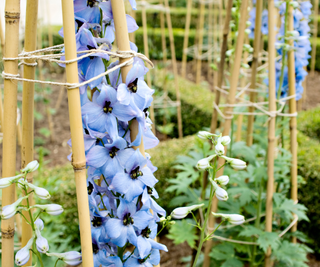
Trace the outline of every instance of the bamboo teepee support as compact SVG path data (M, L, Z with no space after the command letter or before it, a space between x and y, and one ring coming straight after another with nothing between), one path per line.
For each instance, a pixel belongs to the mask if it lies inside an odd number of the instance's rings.
M14 176L16 171L16 133L17 111L17 83L9 79L4 79L4 109L3 132L3 148L2 169L2 178ZM4 58L14 58L18 57L19 45L19 32L20 10L20 0L6 0L5 13L5 23L6 27L5 36ZM9 267L14 267L14 217L7 220L2 220L1 224L2 242L2 266ZM15 201L15 185L12 185L7 188L3 189L2 200L2 207L11 204ZM18 74L18 60L4 60L4 73L15 75Z
M92 237L91 236L91 225L88 200L87 195L86 166L86 160L85 155L83 134L79 88L77 88L68 90L68 98L71 138L73 144L72 149L72 163L75 175L76 189L78 209L80 229L81 247L82 252L83 266L88 267L93 267ZM62 0L63 26L64 29L65 53L66 60L71 60L77 58L76 43L75 32L74 11L73 0ZM78 66L77 61L66 65L67 83L78 83Z
M256 89L256 79L258 63L260 49L261 49L260 45L261 39L261 34L262 16L263 0L257 0L256 3L256 17L255 21L254 42L253 49L254 49L252 62L251 69L251 81L250 88L252 89ZM253 143L253 135L254 119L254 115L250 115L248 116L247 137L247 146L251 146ZM250 95L250 101L255 103L256 99L256 92L251 92ZM249 112L253 114L255 107L249 107Z
M218 87L221 88L223 83L224 71L224 67L227 48L228 42L229 27L231 18L231 12L233 4L233 0L228 0L228 6L227 6L225 22L223 32L223 38L221 50L220 55L220 60L218 74ZM210 132L215 133L217 127L218 117L218 113L217 111L214 107L213 109L211 123ZM215 100L215 105L219 105L220 101L220 97L221 95L220 91L216 90L215 91L215 95L216 93Z
M191 18L192 4L192 0L188 0L187 5L187 13L186 18L185 31L183 49L183 56L182 61L181 76L184 78L186 78L186 71L187 57L187 53L184 51L188 48L189 38L190 28Z
M235 56L234 61L233 68L231 72L231 77L229 94L227 100L227 104L232 105L235 103L235 98L237 89L239 73L240 73L241 60L242 56L246 24L246 20L247 14L248 0L243 0L241 3L240 17L240 21L237 42L236 40ZM230 116L229 112L232 112L233 108L231 107L226 107L224 111L225 117L226 115L222 136L230 135L229 134L231 127L232 118ZM212 238L206 242L205 252L204 263L203 267L210 267L210 259L209 254L211 250L212 246ZM217 198L214 198L211 208L211 212L216 212L217 208L218 202ZM215 224L215 217L211 216L209 219L209 224L208 229L213 229ZM219 159L218 166L222 166L226 161L220 157ZM217 172L217 178L223 174L224 168L222 168ZM225 149L225 153L228 151ZM230 0L229 3L230 6Z
M276 34L275 30L276 20L276 11L274 5L274 0L268 0L268 23L269 27L268 40L269 41L268 48L268 58L269 66L268 64L269 88L269 113L276 113L276 89L275 66L275 61L276 53L275 46ZM276 117L270 117L268 123L268 153L267 168L268 180L267 185L266 208L266 219L265 230L268 232L272 232L273 205L274 179L274 161L275 141ZM271 248L269 248L265 257L265 267L272 266L271 259Z
M295 116L296 112L296 101L295 97L290 99L289 100L289 112L292 116L290 119L290 146L292 158L291 167L291 196L292 200L297 201L298 199L297 171L297 145L298 147L297 140L297 117ZM289 49L288 54L288 81L289 91L288 95L291 96L295 95L296 91L295 84L295 64L294 51ZM288 31L294 31L293 10L293 6L289 5L288 16ZM297 223L292 227L291 231L294 232L297 230ZM289 40L289 44L292 48L294 44L293 40ZM296 238L294 237L292 242L296 243Z
M172 65L174 77L176 94L176 100L178 103L177 110L178 128L179 138L182 138L183 136L182 118L181 111L181 107L180 92L179 87L178 74L176 58L174 40L170 11L169 10L169 4L168 0L164 0L165 5L166 9L166 14L167 24L169 32L170 43L171 53Z
M311 75L313 78L315 71L316 51L317 47L317 43L318 27L318 20L319 4L319 0L314 0L314 5L313 24L313 40L311 56Z
M199 36L197 48L198 52L197 64L196 69L196 84L199 84L201 80L201 74L202 58L201 60L203 44L204 28L205 10L205 5L204 3L200 3L199 26Z
M2 54L4 54L4 51L5 41L3 29L2 22L2 18L0 18L0 41Z
M145 5L142 5L142 15L143 33L144 51L145 56L148 58L149 58L149 46L148 41L147 22L146 9ZM153 123L152 127L152 131L155 135L156 132L155 123L154 109L153 104L151 104L150 109L150 117ZM147 83L150 88L152 87L151 75L150 70L147 73Z

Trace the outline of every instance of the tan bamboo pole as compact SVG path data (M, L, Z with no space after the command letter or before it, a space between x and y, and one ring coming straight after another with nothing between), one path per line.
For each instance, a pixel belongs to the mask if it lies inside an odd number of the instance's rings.
M319 4L319 0L314 0L314 6L313 25L313 41L311 57L311 75L313 78L315 71L316 54L317 44L318 26L318 14Z
M3 132L3 109L2 94L2 89L0 85L0 122L1 132Z
M201 76L202 58L201 60L203 45L204 26L205 12L205 5L204 3L200 3L200 11L199 26L199 30L198 49L198 54L196 70L196 84L199 84L201 80Z
M2 54L4 54L4 51L5 41L3 29L2 23L2 19L0 16L0 41Z
M144 51L145 56L148 58L149 58L149 48L148 41L147 22L146 9L145 5L142 5L142 15L143 33ZM150 117L153 123L152 127L152 131L155 135L156 132L155 123L154 109L153 104L151 104L150 109ZM147 83L150 88L152 88L151 74L149 69L149 71L147 73Z
M30 162L34 160L34 83L25 82L23 83L22 118L22 136L21 159L21 167L23 168ZM24 51L29 52L36 50L37 42L37 30L38 8L38 0L28 0L26 7L25 36ZM21 242L23 248L32 236L32 231L31 226L22 219L22 237ZM35 79L35 71L36 67L31 65L35 64L35 60L26 60L25 61L30 64L24 65L23 73L23 77L27 79ZM23 266L32 266L32 254L30 251L30 260ZM33 183L33 176L31 172L27 177L29 183ZM29 212L23 210L23 214L29 221ZM33 199L31 195L29 198L29 203L32 203ZM22 204L26 205L27 201L25 199Z
M135 31L129 34L129 35L131 42L135 43L136 41L136 36ZM130 6L131 10L131 14L132 18L134 18L136 21L136 11L131 8L131 4Z
M276 17L277 13L274 6L274 0L268 0L268 23L269 27L268 40L268 58L269 94L269 113L276 113L276 89L275 66L275 62L276 52L275 48L276 32L275 33ZM270 117L268 123L268 154L267 168L268 180L267 185L266 208L266 221L265 230L268 232L272 232L273 205L274 179L274 161L275 141L276 117ZM272 266L271 259L271 248L269 248L265 256L265 267Z
M229 94L227 100L227 104L232 105L235 103L235 98L237 89L239 73L240 73L241 60L242 56L246 24L246 20L247 14L248 0L243 0L241 3L240 17L240 21L237 40L236 43L234 64L231 73L231 77ZM229 112L232 112L233 108L231 107L226 107L224 111L225 116L226 116L222 135L224 136L229 135L232 119L230 116ZM211 250L212 246L212 238L206 242L204 261L203 267L210 267L210 259L209 254ZM209 219L208 229L213 229L215 225L215 217L211 216ZM211 210L212 212L216 212L217 208L218 202L217 198L214 198L212 203ZM222 166L225 162L224 158L219 158L218 166ZM223 174L224 168L222 168L217 172L217 178ZM228 151L225 149L225 153Z
M190 28L191 18L192 4L192 0L188 0L187 5L187 13L186 18L185 31L183 49L182 67L181 70L181 75L184 79L186 77L186 73L187 57L187 53L184 51L188 48L189 38Z
M258 63L259 53L261 49L260 45L261 39L261 34L262 16L263 0L257 0L256 3L256 18L255 22L254 41L253 49L254 49L252 62L251 69L251 83L250 88L252 89L256 89L256 79ZM254 115L249 115L248 117L247 132L247 146L251 146L253 142L253 135L254 119ZM251 92L250 95L250 101L255 103L256 99L256 92ZM249 107L249 112L254 112L255 108L253 107Z
M9 79L4 79L4 109L3 132L3 147L2 168L2 177L9 177L15 175L16 167L16 134L17 112L17 82ZM19 46L19 32L20 10L20 0L6 0L5 11L5 23L6 27L5 34L5 39L4 58L15 58L18 56ZM2 266L9 267L14 267L14 217L7 220L2 220L1 224L2 242L2 259L1 257ZM15 201L15 185L11 185L11 186L2 190L2 207L11 204ZM4 73L15 75L18 74L18 60L4 60Z
M214 44L215 45L217 44L213 41L213 37L214 21L214 6L212 2L208 5L209 10L208 21L208 50L211 50ZM213 61L212 53L209 53L208 58L207 75L207 79L209 82L210 84L211 80L213 83L213 71L211 67L211 65ZM215 76L214 78L216 78Z
M180 94L178 76L178 72L177 67L175 50L174 37L172 27L171 17L170 13L170 9L168 0L164 0L166 9L166 14L167 24L169 32L171 54L173 71L175 84L176 96L176 100L178 104L177 109L178 128L179 138L182 138L183 136L182 118L181 111L181 105Z
M93 267L93 254L92 249L91 226L87 193L86 170L86 161L84 147L83 133L81 113L80 98L79 88L78 88L68 90L68 99L71 137L72 143L77 145L72 145L72 164L74 169L79 219L80 229L80 234L83 266L88 267ZM73 0L62 0L63 25L64 31L65 54L66 60L71 60L77 58L76 47L74 13ZM78 66L77 61L66 65L67 83L78 83Z
M198 43L199 38L200 24L200 15L198 15L196 25L196 31L194 41L194 49L195 51L194 56L192 62L192 72L195 73L196 73L197 63L196 51L196 47ZM198 6L198 10L197 15L200 11Z
M221 88L223 83L224 71L224 67L227 48L228 42L229 26L231 18L231 11L233 4L233 0L228 0L228 6L227 6L225 22L223 32L223 38L222 45L220 53L220 60L218 72L218 87ZM212 115L210 131L213 133L215 133L217 126L218 118L218 114L217 110L213 107ZM215 91L215 105L219 105L220 101L220 97L221 95L220 91L216 90Z
M47 19L48 35L48 42L50 47L54 46L53 45L53 37L51 21L51 14L52 10L50 10L50 1L48 1L47 3L46 1L47 7Z
M297 201L298 199L297 172L297 145L298 147L297 140L297 117L295 116L296 112L296 102L295 97L290 99L289 100L289 113L293 115L290 119L290 146L292 158L291 169L291 196L292 200ZM288 78L289 92L289 96L294 96L296 92L295 83L295 64L294 51L289 49L288 54ZM292 32L294 28L293 21L293 7L289 4L288 19L288 30ZM297 223L291 228L292 232L295 232L297 229ZM293 40L289 40L289 44L292 48L294 44ZM293 242L296 243L296 239L297 238L293 237Z

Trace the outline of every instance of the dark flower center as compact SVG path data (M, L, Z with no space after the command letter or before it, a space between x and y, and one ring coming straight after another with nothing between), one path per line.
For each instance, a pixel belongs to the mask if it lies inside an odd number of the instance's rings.
M132 224L134 224L134 221L132 217L130 217L130 213L128 213L124 216L123 220L123 224L126 226Z
M116 153L120 150L116 147L112 147L110 151L109 150L109 155L112 159L113 158L118 154Z
M130 176L132 179L136 179L140 176L143 176L143 174L140 170L140 167L139 166L137 167L133 170L130 172Z
M99 251L98 245L93 243L92 246L94 255L95 253L96 255Z
M151 233L151 231L149 227L146 227L146 228L142 230L141 235L144 237L149 238L149 236Z
M89 181L89 186L87 188L88 195L92 195L90 194L92 193L94 188L92 183L90 182Z
M93 227L98 227L102 225L102 218L100 217L93 217L92 222L91 220Z
M152 188L147 186L147 191L150 196L153 192L153 189Z
M90 134L88 130L89 129L84 128L85 134L89 135Z
M111 105L111 102L109 101L105 101L105 105L103 109L105 113L112 113L113 108L109 105Z
M84 23L81 21L77 19L75 21L77 24L77 30L79 30Z
M90 8L94 7L97 2L98 4L98 1L96 0L87 0L87 6L90 6Z
M143 111L145 115L145 118L149 117L148 116L148 108L145 108Z
M128 88L131 92L136 93L138 89L137 86L138 78L136 78L133 82L129 83Z

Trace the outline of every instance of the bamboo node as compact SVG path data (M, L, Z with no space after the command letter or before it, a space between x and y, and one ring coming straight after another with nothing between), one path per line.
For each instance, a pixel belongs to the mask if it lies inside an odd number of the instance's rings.
M20 19L20 12L12 12L6 11L5 14L5 18L12 19Z
M72 163L71 163L75 172L77 171L81 171L85 169L86 169L86 161L80 162L74 162L72 159Z
M12 239L14 236L15 231L13 227L12 229L9 225L9 228L5 230L3 229L1 229L2 238L7 239Z

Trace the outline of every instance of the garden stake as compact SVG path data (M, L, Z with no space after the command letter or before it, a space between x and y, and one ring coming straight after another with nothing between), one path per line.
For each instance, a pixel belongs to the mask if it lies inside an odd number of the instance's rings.
M135 31L131 32L133 33L129 33L130 40L131 42L136 43L136 38ZM135 22L136 20L136 11L131 8L130 11L131 9L131 17L134 18Z
M234 105L237 88L239 73L240 73L241 59L242 56L244 39L245 35L246 21L247 15L248 0L243 0L241 3L240 17L240 21L238 33L238 37L236 42L235 57L233 67L231 74L230 88L229 93L227 100L227 104ZM231 127L232 118L229 113L234 109L231 107L226 107L224 111L225 117L225 121L222 136L230 135L229 134ZM205 250L204 263L203 267L210 267L210 259L209 254L211 250L212 246L212 239L207 241ZM218 203L217 197L212 200L211 212L216 212ZM209 220L209 225L208 229L213 229L215 225L215 217L211 216ZM224 165L225 161L223 158L219 157L218 166ZM217 173L217 178L223 174L224 168L221 168ZM229 1L228 12L231 5L233 4ZM224 34L223 45L225 41L225 30ZM227 152L227 146L225 149L225 156ZM216 132L211 129L211 132ZM223 78L219 76L219 79ZM227 17L229 15L227 12ZM225 20L228 21L228 19ZM221 69L218 70L221 71ZM218 81L221 82L221 80Z
M228 0L228 6L227 6L225 22L223 32L223 38L221 50L220 55L220 59L218 74L218 88L221 88L223 83L224 71L224 67L227 48L228 42L229 27L231 18L231 11L233 4L233 0ZM213 133L215 133L217 126L218 118L218 114L217 109L213 108L210 131ZM215 97L215 104L219 106L220 100L220 95L221 95L220 91L216 90L214 87L216 96Z
M314 4L313 25L313 42L311 56L311 75L313 78L315 71L316 54L317 44L318 26L318 14L319 4L319 0L314 0Z
M4 54L5 41L3 29L2 23L2 19L0 17L0 40L2 55Z
M292 200L296 202L298 200L297 173L297 132L296 101L295 97L289 99L289 112L292 117L290 117L290 145L292 158L291 169L291 196ZM296 91L295 86L295 64L294 51L289 49L288 54L288 83L289 89L288 96L294 96ZM293 12L293 6L289 4L288 23L288 31L294 31ZM291 231L294 232L297 230L297 223L292 227ZM289 40L289 44L292 48L294 45L293 40ZM296 239L294 236L292 240L296 244Z
M198 43L197 47L198 53L195 54L199 57L197 57L196 77L196 84L199 84L201 80L201 74L202 58L201 60L203 45L204 26L204 21L205 5L204 3L200 3L199 28L199 36Z
M254 49L251 68L251 81L250 88L252 89L256 89L256 81L257 69L258 65L259 53L261 49L260 45L261 39L261 35L262 15L263 1L261 0L257 0L256 3L256 14L255 25L254 38L254 42L253 49ZM246 139L247 146L252 146L253 142L253 135L254 119L254 115L249 115L248 117L247 132L247 141ZM256 98L256 92L250 92L250 102L255 102ZM249 113L253 113L255 109L255 107L249 107Z
M80 100L79 88L68 89L68 98L71 138L73 144L72 149L72 163L75 175L76 189L80 228L81 248L82 252L83 266L88 267L93 267L92 237L91 236L91 225L87 193L86 164L83 135ZM63 25L65 41L65 56L66 60L71 60L77 58L76 47L74 13L73 0L62 0ZM78 83L78 66L77 61L66 65L67 83Z
M4 104L3 137L3 155L2 162L2 178L15 176L16 166L16 135L17 113L17 83L7 78L8 79L4 79ZM18 56L19 46L19 32L20 10L20 0L6 0L5 11L5 23L6 27L5 34L5 39L4 58L15 58ZM1 262L3 267L14 267L14 217L7 220L2 220L1 224L2 242L2 257ZM15 201L15 184L3 189L2 198L2 207L11 204ZM17 75L18 73L18 60L4 60L4 72L8 74Z
M149 50L148 41L147 22L146 9L145 5L142 5L142 15L143 33L144 49L144 53L147 58L149 58ZM154 111L153 104L151 104L150 109L150 118L152 121L153 122L152 127L152 131L155 135L156 130L155 128L155 124ZM147 83L150 88L152 88L151 75L149 70L147 73Z
M3 132L3 109L2 94L2 89L0 85L0 122L1 132Z
M183 136L182 120L181 109L180 92L179 88L178 75L176 59L175 49L173 32L172 27L171 17L170 13L168 0L164 0L166 9L167 27L168 25L170 42L171 54L173 71L175 83L176 97L176 102L178 103L177 107L177 111L178 127L179 138L182 138Z
M186 78L186 73L187 55L186 50L188 47L189 38L190 26L191 18L192 4L192 0L188 0L187 5L186 26L185 24L185 26L183 50L183 56L182 61L181 76L184 78Z
M269 112L275 114L276 110L276 89L275 66L275 59L276 55L275 44L276 37L275 36L276 14L276 10L274 6L274 0L269 0L268 3L268 58L269 92ZM272 232L273 206L274 179L274 162L275 140L276 117L269 117L268 126L268 152L267 170L268 178L267 185L266 208L266 223L265 228L266 232ZM267 252L265 256L265 266L267 267L272 266L271 259L271 248L269 247Z
M213 20L214 14L213 4L212 2L207 6L209 7L208 24L208 29L209 33L208 34L208 49L212 49L212 46L216 44L213 40L213 34L214 22L214 18ZM214 76L213 78L212 75L213 72L211 66L213 60L212 59L212 53L209 53L208 56L208 64L207 79L209 82L209 83L214 80L211 79L216 77Z

